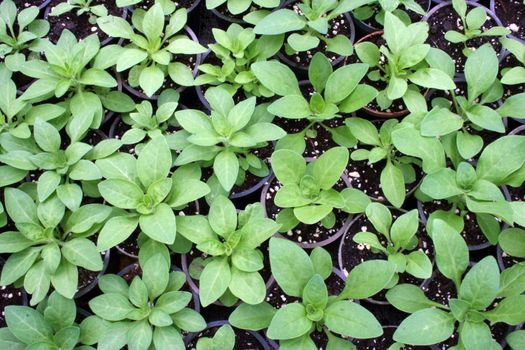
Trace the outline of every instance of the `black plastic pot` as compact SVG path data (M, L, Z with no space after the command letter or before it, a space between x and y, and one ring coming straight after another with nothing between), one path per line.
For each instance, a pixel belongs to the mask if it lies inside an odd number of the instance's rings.
M110 258L110 250L106 250L106 251L101 253L102 256L103 254L103 266L102 270L98 273L96 278L90 283L86 286L82 288L79 289L74 296L75 300L76 299L80 298L90 292L98 283L99 278L104 275L108 267Z

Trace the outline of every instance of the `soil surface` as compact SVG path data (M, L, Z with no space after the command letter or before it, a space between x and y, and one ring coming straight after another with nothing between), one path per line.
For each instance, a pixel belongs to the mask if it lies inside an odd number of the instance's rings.
M0 286L0 327L6 327L6 324L4 312L5 307L12 305L23 305L24 300L22 290L18 289L11 285L7 286ZM2 266L3 268L3 263Z
M361 21L365 24L375 30L379 30L383 28L383 26L375 20L375 14L380 11L379 5L373 6L374 15L368 19ZM421 20L422 16L415 12L410 10L406 10L401 4L399 8L407 13L413 23ZM428 0L415 0L415 2L419 4L425 11L428 11L432 3Z
M264 349L260 343L250 332L242 330L237 329L232 327L235 333L236 339L235 343L234 350L243 350ZM212 337L217 331L220 327L214 327L212 328L208 328L201 332L192 340L186 345L186 349L191 350L195 350L199 338L206 337Z
M513 33L511 34L525 41L525 4L520 0L495 0L494 10L496 14L499 18L505 27L506 27Z

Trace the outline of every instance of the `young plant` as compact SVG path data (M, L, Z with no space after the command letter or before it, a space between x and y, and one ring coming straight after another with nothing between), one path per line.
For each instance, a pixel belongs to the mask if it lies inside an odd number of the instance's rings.
M519 41L507 38L500 38L500 41L505 49L507 49L516 59L522 65L518 66L504 69L503 68L501 72L502 76L501 79L501 83L507 85L512 85L525 84L525 45Z
M266 60L272 57L278 52L282 45L284 35L262 36L256 38L252 28L242 28L239 24L233 23L228 27L227 32L217 28L213 28L212 31L216 43L208 45L212 52L220 61L221 65L207 64L209 63L199 65L199 69L202 73L195 79L195 85L207 84L212 85L217 85L226 88L233 97L241 88L246 96L269 97L273 96L273 92L260 83L251 68L252 63Z
M429 30L427 22L420 22L408 25L404 24L400 19L387 11L385 15L385 23L383 37L387 44L379 46L371 42L362 42L356 45L356 53L360 61L369 65L371 69L367 77L372 81L377 81L386 86L378 95L376 99L377 103L382 110L388 109L394 101L405 97L408 91L412 89L417 90L421 87L429 89L450 90L456 87L452 79L454 75L454 65L452 59L444 52L425 43Z
M385 12L390 12L394 14L406 24L410 24L411 20L406 10L412 11L422 16L426 14L425 10L421 6L421 5L414 0L400 0L396 1L374 0L366 0L360 1L362 5L352 11L353 17L361 21L366 21L372 18L380 25L384 25ZM404 10L399 7L403 4Z
M211 117L198 110L189 109L176 112L175 117L184 130L180 131L174 135L174 146L181 151L174 164L178 166L194 162L205 162L204 166L212 162L215 175L224 191L230 191L234 185L243 183L247 171L259 177L266 177L269 173L266 163L250 151L267 146L269 141L280 139L286 133L279 127L272 124L273 116L266 111L267 104L263 104L256 107L256 97L251 97L235 105L232 97L226 89L219 87L207 89L205 96L211 107Z
M89 317L79 325L75 323L77 312L75 302L62 296L54 291L48 298L40 303L36 310L26 306L6 306L5 311L5 318L8 326L0 329L0 343L4 347L11 349L53 349L76 350L93 350L91 339L97 336L97 331L105 325Z
M333 128L325 124L336 118L341 118L342 113L348 114L358 110L366 105L377 96L377 90L360 82L368 70L367 64L350 64L334 70L328 59L321 53L316 53L313 57L308 70L309 79L314 89L313 94L305 98L301 92L298 81L291 69L283 64L276 61L258 62L251 65L256 77L267 89L282 97L272 103L268 108L269 112L280 117L295 119L305 119L309 121L308 126L299 132L287 135L277 143L277 148L287 148L302 153L306 147L304 137L316 138L315 125L319 125L330 132L335 142L346 147L353 147L356 141L345 126Z
M505 133L505 126L502 119L508 115L501 112L516 114L520 108L507 104L505 108L494 109L487 105L498 101L503 95L503 87L497 79L499 68L499 61L496 53L490 44L486 44L480 47L467 58L465 65L465 75L467 86L467 96L456 96L454 90L450 91L452 99L452 112L449 100L437 99L433 101L434 108L424 116L421 122L421 132L423 136L433 137L437 136L442 137L446 152L449 157L456 164L464 159L471 159L483 149L483 140L481 136L472 134L467 127L477 130L488 130L500 133Z
M365 214L367 218L372 224L378 233L366 232L359 232L354 235L353 240L359 244L368 245L372 248L372 252L386 255L389 261L396 265L396 278L399 273L407 273L419 279L427 279L431 277L432 273L432 263L426 254L422 251L418 250L419 238L416 234L418 230L419 224L418 210L414 209L407 213L400 215L392 224L392 216L388 208L380 203L372 203L367 206ZM395 283L397 283L397 277Z
M234 15L238 15L242 13L247 12L253 6L257 6L264 9L272 9L277 7L281 4L279 0L264 0L244 1L240 2L233 0L206 0L206 9L210 10L218 7L226 3L227 11ZM261 12L265 10L260 10L256 12Z
M499 26L494 26L484 31L483 27L488 18L485 8L481 6L477 6L467 12L468 9L466 0L452 0L452 4L453 8L460 18L461 22L462 33L452 30L446 32L445 39L454 44L463 43L464 47L462 51L463 55L467 57L475 51L475 48L468 46L467 42L472 39L489 36L504 36L512 32L507 28Z
M173 90L164 90L157 103L158 107L155 111L150 101L143 101L135 106L135 110L127 115L121 117L124 123L132 126L122 136L122 143L130 145L135 145L154 138L160 136L168 137L170 128L174 128L177 124L174 115L175 111L179 105L179 93Z
M435 220L433 228L433 239L436 251L436 263L441 274L454 282L458 297L450 299L448 305L442 305L427 298L421 289L413 285L403 284L397 286L387 292L387 298L392 305L401 310L411 314L398 327L394 334L394 340L400 343L419 346L427 346L440 343L450 338L456 329L459 335L458 344L452 348L469 350L500 348L493 338L489 327L485 321L489 321L492 325L499 323L510 325L517 325L525 320L525 295L521 295L525 288L516 276L525 272L525 265L516 265L500 274L495 257L488 256L477 263L465 274L469 264L469 257L467 245L459 233L443 221ZM489 308L496 302L496 307Z
M218 349L225 350L233 350L235 345L235 334L232 328L229 324L224 324L226 325L221 326L211 338L207 337L203 337L198 340L196 346L197 350L214 350Z
M276 310L267 303L252 305L241 304L231 315L229 321L233 326L243 329L258 330L267 328L266 334L271 339L279 340L281 349L300 350L318 350L310 335L316 331L325 333L328 339L327 349L356 349L347 337L366 339L378 337L383 333L382 327L372 313L359 304L348 299L367 298L381 291L394 277L395 266L387 261L375 260L364 262L351 271L345 283L344 290L338 295L329 295L325 281L332 273L332 261L329 253L322 248L315 248L309 255L292 241L274 237L270 241L270 261L272 272L279 286L287 296L298 298L298 302L287 304Z
M327 0L312 2L308 0L304 0L297 4L297 11L284 8L270 13L258 21L254 29L255 34L266 35L278 35L287 33L291 33L287 38L285 46L285 50L288 55L315 49L321 46L326 46L326 50L342 56L350 56L353 52L352 42L345 35L339 34L330 39L327 35L331 28L331 21L351 9L350 1L329 1Z
M458 208L461 219L468 213L473 213L482 232L492 244L496 244L501 229L500 224L501 220L510 225L514 224L514 212L510 203L506 200L499 187L505 179L508 172L512 172L512 167L520 168L523 164L524 157L520 155L519 166L516 166L516 160L507 153L499 159L494 157L509 149L509 147L525 148L525 137L517 137L508 136L499 139L487 147L480 157L476 168L466 162L460 162L455 170L448 168L443 168L425 176L420 187L421 192L428 197L425 199L446 200L452 204L451 214ZM506 162L510 165L504 167L498 165Z
M278 150L272 154L271 165L277 179L282 185L275 195L274 202L278 207L283 208L277 216L277 222L281 225L280 232L286 232L294 228L301 222L310 225L321 222L324 227L329 228L333 227L336 221L336 217L332 210L337 209L347 210L347 196L352 189L345 189L341 193L333 188L339 180L348 162L348 150L343 147L335 147L325 152L318 159L307 164L306 160L299 154L290 150Z
M220 298L230 305L234 305L238 298L249 304L257 304L262 302L266 294L265 282L259 273L263 266L263 255L259 247L278 231L279 225L272 220L264 217L264 209L260 203L251 204L238 214L233 203L225 197L217 196L211 204L208 218L200 215L180 217L179 221L178 232L188 240L196 244L197 249L208 256L204 259L195 259L190 266L190 270L202 270L199 276L192 276L199 280L199 294L201 303L204 307L209 305Z
M109 15L108 14L108 10L103 4L95 5L92 4L93 0L68 0L58 4L54 6L48 16L59 16L74 10L76 11L76 16L81 16L85 14L89 16L88 20L90 24L95 25L97 24L97 18Z
M95 162L105 179L98 184L98 189L103 198L114 207L122 209L105 224L98 237L97 246L100 252L111 248L126 240L138 227L148 238L161 243L170 245L174 244L176 235L176 217L173 208L180 208L193 201L206 195L209 191L209 187L204 183L200 181L200 172L195 173L182 167L169 176L172 165L172 154L164 137L157 137L147 143L136 158L126 153L118 153L105 159Z
M130 97L121 92L109 90L117 86L117 81L107 72L96 64L96 57L100 49L100 43L96 34L91 35L79 42L69 30L63 30L56 45L47 40L42 41L43 50L46 60L33 59L22 64L21 72L26 75L38 79L19 97L24 101L40 101L55 97L61 99L72 115L67 122L66 130L72 142L80 141L90 128L98 128L103 120L105 108L119 113L130 112L133 108L134 104Z
M112 16L101 17L97 19L98 26L109 36L126 39L130 43L122 48L118 45L111 45L103 52L113 57L108 59L110 64L115 64L118 72L129 70L127 79L130 86L135 87L139 86L149 98L153 96L163 85L167 75L176 83L183 86L193 86L193 76L190 68L180 62L174 62L175 55L194 55L203 53L207 50L197 42L180 33L187 21L187 11L184 7L171 13L165 13L161 4L157 2L146 11L140 8L133 10L132 21L133 27L123 18ZM167 19L169 24L164 24Z
M111 208L101 204L87 204L72 212L68 211L56 195L52 195L42 202L35 201L30 195L20 189L12 188L5 188L5 204L7 213L18 231L6 231L0 235L0 252L10 254L2 270L0 280L0 285L8 285L12 283L23 284L25 290L32 295L30 305L35 305L44 299L51 285L62 295L67 298L72 298L77 291L78 279L78 267L93 271L100 271L103 267L103 261L93 242L87 238L98 232L111 213Z
M103 293L89 301L89 305L94 314L107 322L108 326L99 334L98 349L120 349L126 346L130 349L148 349L152 346L156 349L185 349L181 332L198 332L206 328L206 322L199 313L192 309L187 307L192 298L192 293L180 290L187 280L183 272L170 272L170 263L163 254L157 253L141 264L142 276L135 276L129 286L122 277L110 274L102 276L99 281L99 287Z
M26 50L29 51L27 59L38 58L42 48L41 43L43 37L47 35L50 27L48 22L42 19L37 19L39 12L38 8L34 6L29 7L18 12L15 3L11 0L3 0L0 4L0 56L4 61L6 66L11 72L18 72L26 60Z
M382 191L388 201L397 208L401 207L405 199L406 194L405 183L409 184L416 181L416 171L414 166L420 166L420 162L414 158L403 154L398 151L394 145L392 139L392 133L400 122L394 119L383 122L378 132L375 125L369 121L358 117L353 117L345 120L346 125L354 137L362 144L372 147L371 149L364 149L358 148L351 153L350 158L355 161L362 161L366 160L371 164L376 164L383 161L385 162L380 175L380 183Z

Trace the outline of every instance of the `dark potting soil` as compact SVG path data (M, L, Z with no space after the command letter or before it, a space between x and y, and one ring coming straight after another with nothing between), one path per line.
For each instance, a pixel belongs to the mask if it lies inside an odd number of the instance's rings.
M244 181L242 185L235 185L231 191L231 195L237 194L243 192L252 188L258 185L263 179L255 175L248 171L245 172L245 177ZM254 149L250 152L258 158L265 161L268 166L271 162L269 160L273 152L274 148L273 143L268 143L265 147Z
M298 52L290 56L285 53L283 47L281 53L294 63L301 67L307 68L314 54L318 52L324 53L328 60L332 62L338 59L340 56L332 52L326 51L327 46L325 42L321 40L317 48L302 52ZM332 38L338 35L343 35L346 37L350 37L352 33L351 30L351 25L348 20L344 15L340 15L329 22L329 29L326 35L327 38ZM297 3L292 2L285 7L294 11L302 16L303 14ZM285 36L287 41L289 35Z
M442 275L437 271L427 285L422 286L422 289L431 300L444 305L448 305L449 299L452 298L457 298L457 293L456 288L453 282ZM502 323L498 323L490 327L493 337L497 342L501 343L508 332L508 325ZM448 349L457 344L458 338L457 330L447 341L436 345L436 348L442 350ZM487 310L492 309L497 304L497 300L493 305L489 306Z
M227 7L227 2L225 2L218 7L214 9L220 14L237 22L244 22L243 18L246 14L263 9L263 8L254 3L251 4L250 8L246 11L240 14L234 14L230 13Z
M495 0L494 12L499 18L505 27L511 30L512 34L518 38L525 40L525 4L520 0Z
M176 7L176 9L184 8L188 9L194 5L198 0L176 0L178 1L174 1L174 3ZM150 8L155 4L155 0L141 0L143 1L135 6L137 6L142 9L147 10Z
M380 11L379 5L374 5L373 8L374 15L368 19L362 21L364 24L377 30L383 29L383 25L379 24L375 19L375 14ZM422 16L415 12L410 10L406 10L403 6L399 6L399 8L407 13L411 19L412 23L420 21L422 18ZM429 6L429 0L415 0L415 2L419 4L426 12Z
M407 108L404 103L402 99L398 99L392 102L391 106L385 110L382 110L377 103L376 99L375 99L368 103L366 107L373 111L377 111L391 113L395 113L405 111ZM386 89L388 85L388 83L382 80L374 81L368 78L368 74L362 79L361 83L366 84L375 88L379 91L382 91ZM365 42L370 42L375 44L379 49L382 45L386 45L386 42L382 35L373 35L369 36ZM345 64L351 64L361 62L356 55L351 55L345 60ZM380 57L380 62L387 63L387 58L382 53Z
M505 101L509 97L521 93L525 91L525 84L517 84L513 85L503 85L504 89L504 94L501 100ZM509 68L518 67L522 66L522 63L518 61L514 55L509 53L500 63L500 72L505 68ZM525 28L525 22L524 24L524 30Z
M18 10L19 9L27 8L33 6L39 7L37 6L39 6L45 2L45 0L13 0Z
M461 233L466 242L468 246L473 246L487 243L488 241L478 225L474 214L468 213L464 216L464 229ZM444 200L442 201L434 200L436 201L421 203L425 217L428 218L429 214L439 209L446 210L450 210L453 206ZM455 214L459 214L459 210L457 210Z
M435 47L441 49L448 53L456 63L456 73L463 73L466 59L462 52L464 46L462 43L456 44L450 42L445 39L445 33L450 30L454 30L463 33L463 23L457 14L450 5L441 8L434 13L427 20L430 27L429 36L426 42ZM498 54L501 49L501 45L497 37L489 36L491 37L480 37L467 41L467 47L479 47L486 43L490 43ZM494 19L489 17L489 18L482 27L482 31L498 25ZM475 7L468 5L468 12Z
M501 254L501 260L503 263L503 267L506 268L504 269L509 268L519 263L523 262L523 259L516 258L509 255L506 252L502 251Z
M94 33L97 34L101 42L109 37L95 24L89 23L89 14L85 13L79 16L76 14L78 9L74 9L71 11L58 16L48 16L47 20L50 22L50 29L48 37L53 43L57 42L63 30L67 29L74 33L77 39L83 39ZM117 8L115 1L99 0L92 0L90 5L104 5L108 11L109 16L110 15L121 17L123 14L123 9ZM65 1L61 0L52 0L48 6L52 8Z
M394 326L383 327L383 335L379 337L370 339L361 339L353 338L352 343L356 345L357 350L388 350L390 346L394 344L393 337L396 327ZM427 349L427 347L417 346L404 345L402 349L405 350L422 350Z
M99 271L92 271L85 269L81 267L78 267L78 287L77 287L79 291L88 286L96 281L98 277L101 272ZM102 252L100 253L102 260L104 260L106 253L107 252ZM89 239L93 240L96 238L94 237L88 237Z
M525 201L525 185L523 185L519 187L513 187L507 186L507 188L511 197L512 200L515 201Z
M260 343L250 332L232 327L235 333L235 343L234 350L245 350L264 349ZM208 328L201 332L193 339L186 345L186 349L191 350L195 350L199 338L206 337L212 338L220 327L214 327L212 328Z
M343 226L349 215L341 210L335 208L333 211L336 217L336 221L333 227L329 229L325 228L320 222L312 225L307 225L303 223L299 223L296 227L289 231L282 234L286 238L299 243L305 243L312 244L320 242L330 238L331 236L336 235ZM281 185L277 178L273 178L270 184L266 197L266 211L269 217L275 220L281 209L275 205L274 200L276 194L281 187ZM344 181L341 178L334 187L336 190L340 191L347 187Z
M5 307L12 305L22 305L24 301L22 291L18 289L11 285L7 286L1 286L0 289L0 327L6 327L6 324L4 312Z
M350 227L343 239L342 253L343 269L343 273L347 274L356 266L365 261L377 259L382 259L386 260L387 256L380 252L374 254L369 246L356 243L353 239L354 235L360 232L368 232L377 233L377 231L365 216L361 215ZM424 225L420 223L417 234L416 234L419 239L419 245L418 249L424 252L432 262L434 259L434 251L431 239L426 233ZM408 283L416 285L421 285L423 281L407 273L403 273L399 275L399 283ZM386 291L382 291L372 297L373 300L382 301L386 301ZM378 237L383 246L386 246L386 239L382 234L378 234ZM401 213L397 211L393 211L393 222Z
M300 301L299 298L286 295L282 290L277 283L274 283L267 293L266 302L278 309L285 305ZM339 276L333 273L325 280L329 296L337 296L343 291L345 284L343 280ZM310 336L316 345L318 349L325 349L328 341L326 334L322 331L313 331Z

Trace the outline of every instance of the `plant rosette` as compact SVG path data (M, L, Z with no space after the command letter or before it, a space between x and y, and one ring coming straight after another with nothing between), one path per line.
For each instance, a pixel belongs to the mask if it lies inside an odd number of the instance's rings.
M466 59L463 50L467 47L479 47L485 43L490 43L498 54L500 54L502 47L498 39L499 33L493 34L496 36L489 36L490 32L490 28L503 26L500 20L494 13L484 6L479 3L474 1L454 0L454 2L465 4L467 12L475 10L473 14L465 17L470 17L467 23L472 23L472 26L479 26L482 30L472 28L471 34L475 35L486 31L489 33L463 41L467 37L461 33L464 29L464 24L459 16L454 9L452 1L443 2L432 8L422 20L428 22L431 29L431 33L427 41L434 46L446 52L453 58L456 67L455 71L458 77L461 77ZM448 41L445 37L448 31L459 32L458 38L453 42ZM483 16L481 11L486 11Z
M191 255L183 255L181 264L183 269L191 278L189 282L193 290L200 295L201 304L205 307L218 300L224 305L231 306L237 303L238 299L250 304L257 304L263 301L267 288L273 281L270 275L265 276L266 282L261 273L270 271L264 269L265 251L264 244L280 227L274 221L264 217L264 211L260 203L251 204L238 213L230 200L222 196L218 196L213 200L207 217L200 215L182 217L177 232L196 245L196 251ZM194 280L199 280L198 289Z
M341 63L345 57L353 53L352 44L355 37L355 28L351 17L348 12L352 9L352 5L342 2L325 3L323 2L312 4L295 0L291 0L286 2L278 9L269 14L257 22L253 32L257 34L273 35L286 34L286 41L283 52L279 52L279 58L289 65L301 71L307 70L314 53L320 51L326 54L329 60L335 65Z
M423 16L429 11L432 5L432 0L427 0L405 1L397 3L386 3L382 7L382 2L377 0L367 0L362 6L357 8L352 11L352 15L357 27L367 33L371 33L382 29L384 22L385 11L392 12L407 24L414 22L420 21Z
M107 35L97 26L96 19L100 16L112 15L121 17L127 20L128 12L128 8L119 8L114 4L98 0L97 1L89 0L96 3L91 3L88 11L79 4L71 5L68 1L60 0L51 0L44 13L44 19L50 22L51 27L48 37L54 44L59 39L60 33L63 29L71 30L80 40L85 37L94 33L98 35L101 42L102 47L118 39Z
M6 322L4 312L5 308L10 305L22 305L26 306L28 303L27 294L23 288L17 288L13 285L9 285L5 286L0 286L0 308L1 312L0 319L0 327L6 327ZM0 257L0 267L2 270L6 260Z
M525 20L525 4L519 0L490 0L490 10L496 14L504 26L511 31L510 37L518 40L525 44L525 28L524 24Z
M272 350L268 341L257 332L247 330L243 330L232 327L227 320L221 320L217 321L209 322L206 329L198 333L193 333L185 338L186 349L211 350L219 349L223 350L250 349Z
M334 346L345 349L351 348L350 338L370 339L380 336L383 332L381 326L372 313L354 301L354 299L362 299L375 294L384 288L394 276L394 265L385 261L371 261L363 263L354 269L348 277L342 292L335 295L329 294L325 280L332 274L333 268L331 255L324 248L317 247L308 254L299 246L288 240L274 237L270 239L270 264L276 280L282 290L289 299L299 301L287 303L278 309L265 302L255 305L242 304L230 315L230 322L239 328L254 330L267 329L266 334L268 338L279 341L281 349L319 349L313 338L316 331L323 332L328 339L327 348ZM259 316L255 321L253 316L255 314ZM359 323L354 322L359 318Z
M454 345L458 342L466 349L487 349L497 345L490 328L486 321L490 321L491 325L498 324L513 326L520 324L524 319L525 296L521 294L525 287L522 282L516 278L516 271L506 270L500 273L495 257L488 256L476 263L467 271L469 264L469 255L467 245L456 229L450 226L444 220L437 220L433 223L432 236L436 251L436 263L441 274L453 282L453 291L448 293L444 304L429 299L420 288L409 284L401 284L388 291L387 298L394 307L411 315L403 320L394 334L394 340L404 344L423 346L436 345L445 342ZM525 271L525 265L516 265L517 273L522 275ZM425 328L432 324L432 328Z
M344 147L336 147L327 151L317 159L305 159L295 152L288 150L278 150L272 156L272 167L276 176L267 183L261 194L261 202L266 211L266 215L281 224L279 231L281 235L294 241L304 248L323 246L335 241L342 236L351 221L350 214L363 212L370 199L360 191L351 188L347 179L343 172L348 160L348 153Z
M361 262L376 259L384 259L396 264L396 275L387 288L389 289L400 283L409 283L415 285L423 285L432 275L434 256L433 243L426 233L424 225L419 219L417 208L407 212L403 210L387 207L379 203L371 203L367 208L365 214L357 216L353 221L344 235L339 246L338 255L339 268L346 275ZM382 292L366 300L372 303L382 305L387 305L385 294Z

